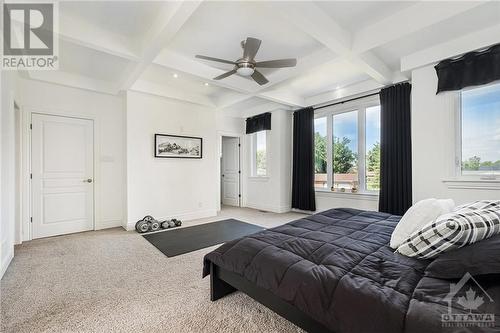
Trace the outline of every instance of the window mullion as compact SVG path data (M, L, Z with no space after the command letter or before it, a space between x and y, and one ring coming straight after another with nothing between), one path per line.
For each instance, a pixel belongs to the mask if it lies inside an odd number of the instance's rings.
M333 152L333 115L328 113L327 118L327 180L328 188L331 189L333 185L333 155L332 150Z
M366 191L366 131L366 125L365 127L366 119L366 108L362 108L358 110L358 167L359 189L361 191Z

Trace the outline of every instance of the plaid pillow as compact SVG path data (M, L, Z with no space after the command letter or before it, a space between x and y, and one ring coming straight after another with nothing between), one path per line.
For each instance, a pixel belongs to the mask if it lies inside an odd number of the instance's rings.
M500 209L500 200L479 200L473 202L464 204L456 207L453 210L453 212L457 212L464 209L471 210L493 209Z
M490 237L500 233L500 207L485 209L478 209L474 210L466 208L456 212L442 215L436 220L426 225L420 230L414 233L404 242L395 251L408 257L427 258L431 258L435 257L441 253L465 246Z

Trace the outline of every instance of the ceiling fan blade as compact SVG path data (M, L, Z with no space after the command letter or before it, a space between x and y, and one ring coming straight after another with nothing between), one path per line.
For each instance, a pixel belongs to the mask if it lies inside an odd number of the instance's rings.
M259 72L260 71L255 70L251 77L260 85L264 85L268 83L269 82L264 76L264 75Z
M211 57L201 55L197 55L194 57L201 59L212 61L229 64L235 65L236 63L234 61L230 61L222 59Z
M249 37L248 37L245 42L243 56L244 59L253 60L255 57L259 49L261 44L261 40L255 38Z
M280 59L278 60L262 61L256 63L256 67L267 68L277 68L292 67L296 66L298 60L294 59Z
M212 79L215 80L220 80L236 73L236 70L234 69L230 71L218 76Z

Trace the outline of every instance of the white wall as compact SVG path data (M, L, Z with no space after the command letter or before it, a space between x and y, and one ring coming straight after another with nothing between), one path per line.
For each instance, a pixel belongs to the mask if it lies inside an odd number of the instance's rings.
M247 173L244 184L243 205L252 208L280 213L289 211L291 204L291 154L292 112L288 110L277 110L272 111L271 122L271 129L268 133L267 140L268 157L267 166L268 177L251 177L250 171ZM247 157L244 162L246 170L251 170L251 161L250 154L252 150L250 148L251 143L250 136L247 134L245 144L247 153Z
M0 128L1 132L0 139L0 237L0 278L2 277L14 255L14 239L16 208L15 195L16 191L15 186L15 126L14 99L16 91L15 84L17 73L9 71L4 71L1 75L1 99Z
M98 229L121 226L124 220L125 186L125 151L124 144L125 140L124 129L125 114L124 109L123 96L114 96L30 80L20 79L18 84L19 102L22 112L27 113L31 112L46 113L69 116L94 119L95 160L95 227Z
M412 71L412 141L413 175L413 198L414 202L428 197L451 198L458 204L480 199L500 198L500 190L489 190L468 188L456 189L451 189L442 181L456 177L455 166L456 124L455 117L458 110L458 93L454 92L441 93L436 96L437 78L433 65Z
M168 99L136 92L128 91L127 96L127 214L128 229L133 229L136 221L147 215L151 215L158 219L177 218L186 220L216 215L217 171L216 126L216 119L215 110L193 104ZM154 137L155 133L203 137L203 159L154 158Z
M372 211L378 211L378 196L376 195L353 194L347 193L339 193L321 192L317 191L316 194L316 206L317 212L335 208L342 208L346 207Z

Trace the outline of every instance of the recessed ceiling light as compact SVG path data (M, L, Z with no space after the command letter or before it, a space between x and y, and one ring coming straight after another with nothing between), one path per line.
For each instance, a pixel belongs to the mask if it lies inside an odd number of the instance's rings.
M176 73L175 72L172 76L175 78L178 78L178 74Z
M209 86L209 83L205 82L204 84L205 86Z

